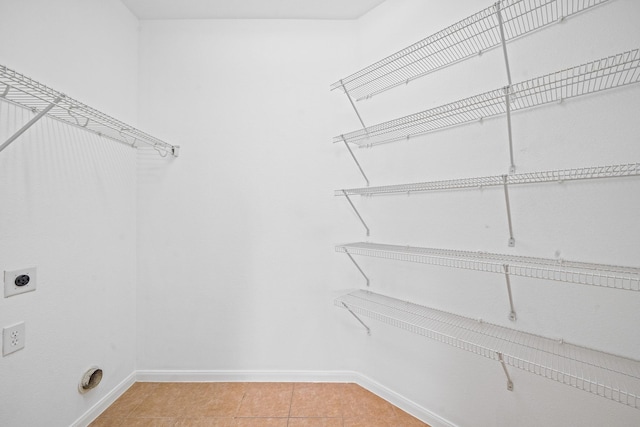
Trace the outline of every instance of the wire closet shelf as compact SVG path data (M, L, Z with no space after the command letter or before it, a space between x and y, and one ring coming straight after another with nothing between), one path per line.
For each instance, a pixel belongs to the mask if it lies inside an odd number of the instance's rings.
M356 100L363 100L455 63L497 47L501 44L501 22L505 43L603 3L609 0L501 0L491 6L476 13L414 44L331 85L331 90L340 88Z
M135 147L139 144L145 144L154 148L162 154L171 154L177 157L179 148L163 141L124 123L68 96L0 64L0 98L28 109L35 113L43 113L50 117L71 125L86 129L92 132Z
M640 176L640 163L576 168L560 170L542 171L505 175L488 176L405 184L355 188L334 191L335 196L347 196L356 195L367 196L404 193L460 189L523 184L527 184L610 178L618 178Z
M338 298L334 302L336 306L347 309L353 313L364 316L496 361L503 360L508 365L576 388L640 410L640 362L630 359L543 337L433 309L366 291L359 290Z
M402 140L441 129L484 119L567 99L640 82L640 51L636 49L567 69L467 98L417 113L368 127L332 138L334 143L343 142L351 143L364 147Z
M428 248L361 242L338 245L334 248L336 252L391 260L426 264L445 267L463 269L563 282L640 292L640 268L552 259L456 250Z

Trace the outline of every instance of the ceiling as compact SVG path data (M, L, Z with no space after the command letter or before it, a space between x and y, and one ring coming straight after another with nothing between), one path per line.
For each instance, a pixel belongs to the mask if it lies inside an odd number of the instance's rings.
M332 19L341 20L358 18L384 1L385 0L121 0L139 19L145 20L162 19Z

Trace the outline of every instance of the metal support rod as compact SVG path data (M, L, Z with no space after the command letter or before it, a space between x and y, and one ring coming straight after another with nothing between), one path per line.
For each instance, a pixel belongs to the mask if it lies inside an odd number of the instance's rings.
M509 86L512 84L508 57L505 37L504 30L504 25L501 13L501 3L502 2L498 1L495 3L496 7L496 13L498 21L502 47L505 63L508 82Z
M366 235L368 236L370 235L370 231L368 227L361 216L353 203L349 197L345 190L341 190L343 194L344 195L359 219L366 230Z
M11 86L7 84L5 84L5 88L3 92L0 96L0 98L6 98L10 90Z
M366 133L366 125L365 125L353 100L345 86L342 80L340 80L341 85L353 108L362 126Z
M366 182L367 188L370 184L369 181L362 168L354 154L343 135L341 135L342 139L350 154L357 166L359 170Z
M506 281L510 307L510 311L509 318L512 322L517 320L516 312L515 312L511 288L509 270L509 265L507 264L503 264Z
M510 202L509 197L507 181L507 175L502 175L503 180L503 184L505 196L507 215L509 231L510 237L508 243L509 247L515 247L515 240L513 234L510 206Z
M497 355L498 355L498 359L500 362L507 378L507 390L512 391L513 391L514 386L507 369L503 357L502 353L498 352Z
M0 147L0 152L2 151L39 120L51 110L65 95L60 95L62 96L57 97L54 101L41 111L33 118L13 135L4 143Z
M511 86L504 87L505 94L506 116L507 120L508 138L509 145L510 165L509 172L513 174L516 170L514 159L513 148L513 144L512 131L510 99Z
M370 328L353 312L343 301L342 304L351 314L367 331L367 335L371 335Z
M345 252L350 259L362 275L365 278L366 282L366 286L369 287L370 285L370 280L352 256L347 250L345 247Z

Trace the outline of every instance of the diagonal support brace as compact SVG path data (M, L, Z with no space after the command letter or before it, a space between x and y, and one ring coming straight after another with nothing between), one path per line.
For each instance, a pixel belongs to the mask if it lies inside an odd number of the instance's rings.
M510 204L507 181L508 177L507 175L502 175L503 180L503 184L505 196L507 216L508 221L508 225L510 237L508 243L508 247L515 247L515 240L513 234L513 230L511 217Z
M361 320L359 316L357 316L343 301L342 304L359 323L366 329L367 333L367 335L371 335L371 332L369 327Z
M344 84L342 80L340 80L340 82L344 92L346 95L360 122L362 126L366 133L366 126L363 121L359 112L350 94Z
M341 135L342 139L350 154L357 166L361 174L365 180L366 184L367 188L370 184L370 183L360 164L354 154L343 135Z
M507 77L509 86L512 84L508 57L507 50L505 35L504 30L504 24L501 11L501 1L497 1L495 4L496 8L496 13L500 35L502 48L504 57Z
M41 111L33 118L20 129L15 133L5 142L0 146L0 152L6 148L19 137L34 124L44 116L64 98L64 95L62 95L57 97L54 101Z
M349 203L359 219L366 230L366 235L368 236L370 235L370 231L368 227L361 216L345 190L342 190L342 192L345 197Z
M505 374L507 378L507 390L512 391L513 391L514 387L513 383L506 367L502 353L498 352L497 355L498 355L498 359L501 364Z
M509 146L510 164L509 173L513 174L516 170L514 159L513 146L512 128L511 115L511 87L510 85L504 88L505 96L506 116L507 120L508 140Z
M370 280L367 275L366 275L362 269L355 260L352 255L348 252L346 248L345 247L345 252L349 258L359 271L366 281L366 286L369 287L370 285Z
M510 307L509 320L513 321L517 321L517 316L515 311L514 306L511 287L510 281L509 264L505 264L503 265L506 282L509 301Z

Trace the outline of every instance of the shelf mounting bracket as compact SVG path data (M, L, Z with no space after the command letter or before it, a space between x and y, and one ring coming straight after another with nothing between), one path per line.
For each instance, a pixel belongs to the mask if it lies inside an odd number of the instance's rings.
M344 248L345 252L349 258L359 271L366 281L366 286L369 287L370 285L370 280L367 275L366 275L362 269L358 264L353 257L348 251L346 248Z
M505 196L507 216L508 221L508 225L510 237L508 243L508 247L515 247L515 239L513 235L512 218L511 220L510 202L509 197L507 180L508 176L506 175L502 175L503 180L503 184Z
M502 16L501 11L501 1L497 1L495 4L496 9L496 13L498 22L502 48L504 57L507 77L509 86L512 84L508 57L507 50L506 41L504 31L504 25Z
M509 148L510 162L509 173L513 174L516 170L514 159L513 146L512 128L511 115L511 85L504 87L507 124L508 136Z
M355 206L348 195L345 190L341 190L343 194L356 214L362 224L366 230L366 235L368 236L370 235L370 231L368 227Z
M513 152L510 106L510 95L512 84L506 41L505 37L504 24L501 11L501 1L497 1L495 4L501 43L505 64L508 85L505 89L505 94L506 110L508 131L510 158L510 173L515 173L515 166Z
M357 321L366 329L367 333L367 335L371 335L371 332L369 327L361 320L359 316L357 316L343 301L342 304Z
M346 147L357 166L361 174L362 175L366 182L366 183L367 188L370 184L370 183L360 164L357 159L347 142L343 135L341 135L341 137Z
M0 96L0 98L6 98L11 88L11 86L7 84L5 84L5 88L3 92Z
M514 386L510 376L507 369L506 365L504 361L503 354L499 352L497 354L499 362L501 363L502 367L507 378L507 390L512 391L513 391Z
M42 110L34 117L21 128L5 141L0 147L0 152L6 148L19 137L34 124L44 116L64 98L64 95L60 95L51 102L47 107Z
M510 307L510 312L508 317L510 321L515 321L517 320L517 316L515 311L514 306L511 287L510 280L509 264L505 264L503 265L506 282L509 301Z

